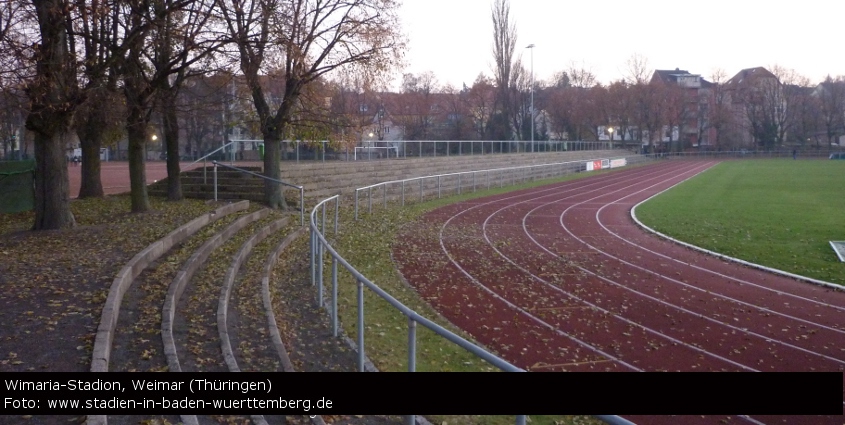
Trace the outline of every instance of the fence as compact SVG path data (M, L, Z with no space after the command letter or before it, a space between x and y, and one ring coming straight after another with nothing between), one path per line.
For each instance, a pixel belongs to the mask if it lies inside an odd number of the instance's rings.
M35 160L23 160L21 161L0 161L0 213L13 213L33 210L35 203L34 190Z
M328 253L331 263L330 311L333 335L338 337L338 264L350 273L357 283L357 326L358 370L365 371L364 310L364 291L365 287L386 301L407 318L408 344L408 372L416 371L416 325L422 325L438 335L475 355L503 371L520 372L525 371L515 366L442 327L413 311L376 285L351 265L331 246L326 237L329 228L337 235L339 222L339 194L318 202L310 214L310 262L312 283L317 287L317 301L319 306L324 306L324 256ZM472 175L472 189L477 188L475 175L485 174L487 188L495 181L501 185L525 181L531 178L549 177L587 170L587 160L559 163L445 174L384 183L357 189L355 198L355 219L358 220L358 192L366 189L371 195L373 187L383 187L387 206L387 185L402 183L402 206L405 198L405 182L420 180L420 200L425 199L423 180L437 181L437 198L443 195L443 178L447 176L458 177L453 190L460 194L463 187L461 176ZM610 425L635 425L621 417L609 415L595 416ZM598 164L633 164L651 160L643 156L635 156L623 162L598 160ZM328 205L334 202L333 221L327 229L326 217ZM516 416L516 424L526 425L526 416ZM405 423L409 425L415 422L414 416L406 416ZM369 197L370 212L372 205L372 196Z
M355 189L354 204L355 220L359 218L359 205L362 193L366 192L367 211L372 212L373 199L380 197L385 209L389 201L397 202L403 207L407 201L414 200L423 201L430 198L440 198L445 194L459 195L469 190L474 192L479 188L489 189L496 186L500 187L539 179L555 177L587 170L589 164L593 170L601 167L592 168L592 159L563 162L451 173L383 182ZM625 164L634 164L652 160L649 156L637 156L625 157ZM613 160L603 161L606 169L616 165Z
M384 141L368 140L360 142L358 146L337 148L329 141L287 141L281 141L281 161L300 161L311 160L315 161L340 160L346 161L394 158L451 156L456 155L484 155L504 153L581 151L612 149L620 144L604 141L596 142L574 141L402 141ZM233 140L196 161L215 155L227 160L260 160L262 140Z
M835 149L819 149L805 148L803 149L752 150L711 151L654 153L645 155L646 157L653 158L695 159L700 158L751 159L774 158L794 158L799 159L804 158L827 159L834 155L838 156L842 155L840 159L845 159L845 150Z

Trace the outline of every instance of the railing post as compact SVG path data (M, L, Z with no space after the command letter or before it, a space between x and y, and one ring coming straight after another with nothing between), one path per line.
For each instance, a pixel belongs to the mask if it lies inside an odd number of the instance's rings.
M402 189L401 198L401 206L404 207L405 201L405 180L402 181L402 186L401 191Z
M364 372L364 360L365 356L364 349L364 283L358 280L357 302L358 306L357 340L358 348L358 368L360 372Z
M214 185L214 201L216 202L218 199L218 186L217 171L217 165L218 164L214 163L213 177Z
M417 325L416 321L412 318L408 316L408 372L416 372L416 329Z
M305 209L304 200L304 188L300 186L300 208L301 226L304 226L304 213Z
M383 206L386 210L387 206L387 185L385 182L383 185L382 183L383 197Z
M369 187L368 190L368 213L372 214L372 187Z
M317 302L318 308L322 307L323 303L323 258L324 248L322 243L318 243L317 250L318 259L317 266ZM324 226L320 230L320 234L325 234Z
M420 178L419 182L420 190L420 201L421 203L424 199L423 186L423 178Z
M325 234L326 232L326 205L324 202L322 209L322 226L321 224L322 233Z
M311 223L310 236L310 259L311 277L311 281L312 285L316 285L316 269L315 265L316 261L316 245L318 241L316 236L315 223Z
M516 416L516 425L526 425L527 420L525 415L520 415Z
M457 193L460 194L461 194L462 182L462 173L459 173L458 176Z
M338 300L337 302L338 294L338 275L337 260L335 256L332 256L332 303L331 307L332 323L332 328L333 336L336 337L338 336Z
M437 178L438 192L438 199L442 198L441 197L441 178L439 174Z
M358 196L359 190L357 189L355 190L354 201L354 215L355 221L358 221Z
M336 236L338 232L339 212L339 194L335 199L335 223L334 230Z

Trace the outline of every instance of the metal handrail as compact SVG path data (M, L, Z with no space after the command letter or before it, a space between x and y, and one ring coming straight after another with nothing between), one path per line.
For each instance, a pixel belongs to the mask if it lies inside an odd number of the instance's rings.
M304 187L302 186L296 185L279 180L233 166L220 163L215 160L211 162L214 166L214 200L217 201L217 166L221 166L230 169L243 173L249 174L257 177L286 186L298 189L300 193L300 210L301 226L304 226L304 211L305 207L304 202Z
M323 233L326 228L326 206L330 201L335 201L334 229L337 235L339 218L339 195L335 195L318 203L313 209L310 216L310 260L312 284L317 286L317 304L323 306L324 279L323 274L323 259L326 251L330 255L332 263L331 270L331 305L330 310L332 322L333 336L338 337L338 309L337 305L338 295L338 263L347 270L358 282L357 305L358 320L357 325L358 371L365 372L364 327L364 290L365 286L403 314L408 319L408 372L416 372L416 325L420 324L440 336L464 349L503 371L510 372L525 372L525 370L515 366L495 355L435 323L406 306L372 282L350 264L331 246ZM526 416L517 416L517 425L526 424ZM414 424L414 416L406 416L406 424ZM317 212L322 211L321 226L318 226Z
M229 143L225 144L202 157L195 160L187 165L187 168L195 164L200 161L203 161L203 184L207 184L207 158L224 149L229 146L237 142L235 141L230 141ZM233 149L230 164L234 165L234 158L235 154ZM215 160L211 162L216 162Z
M387 181L355 189L354 204L355 219L358 220L359 202L359 192L366 190L368 193L368 212L372 212L372 189L382 187L385 206L387 202L387 185L402 184L401 201L401 205L404 206L405 200L405 187L407 183L419 181L420 200L423 196L423 182L427 179L437 179L438 185L438 198L441 198L441 182L443 178L457 176L459 179L457 189L460 194L462 187L460 178L464 175L473 175L473 188L476 186L475 181L475 176L479 174L486 174L487 188L490 188L490 173L509 173L514 174L518 171L524 171L522 178L523 181L528 177L528 170L545 167L566 167L563 173L570 172L575 168L578 172L582 166L591 161L607 159L609 160L616 159L636 157L642 157L639 155L633 155L614 158L604 158L588 159L542 164L535 164L524 166L508 167L449 173L409 178L407 179ZM511 180L515 182L517 176L513 175Z

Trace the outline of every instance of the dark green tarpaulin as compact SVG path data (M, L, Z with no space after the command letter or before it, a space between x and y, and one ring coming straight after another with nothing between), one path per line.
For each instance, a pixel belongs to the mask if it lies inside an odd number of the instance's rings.
M0 213L14 213L24 211L28 211L34 209L34 184L35 160L25 160L23 161L0 161Z

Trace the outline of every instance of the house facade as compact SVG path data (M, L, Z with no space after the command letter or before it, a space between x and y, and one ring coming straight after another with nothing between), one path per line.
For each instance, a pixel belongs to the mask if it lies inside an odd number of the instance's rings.
M662 110L666 124L660 136L652 139L658 140L663 144L675 144L672 150L683 150L691 148L706 149L712 149L715 145L715 134L709 122L709 117L713 102L712 84L700 75L676 68L675 70L655 70L652 76L651 83L662 88L663 105Z

